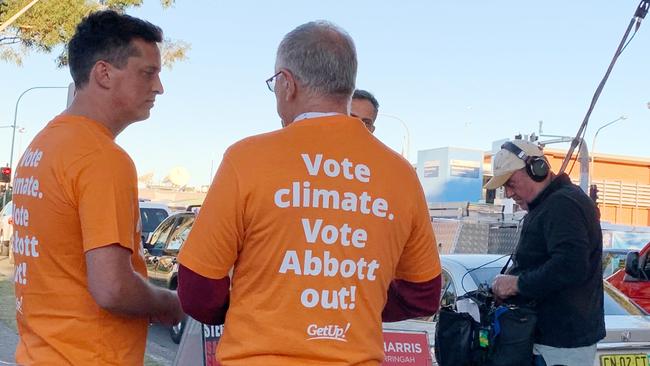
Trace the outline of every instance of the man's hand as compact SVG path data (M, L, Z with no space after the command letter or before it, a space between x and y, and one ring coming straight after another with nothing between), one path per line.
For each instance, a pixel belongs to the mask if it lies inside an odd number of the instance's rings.
M497 275L495 279L492 284L492 291L498 299L504 299L516 295L518 292L518 288L517 284L518 278L517 276L509 275Z
M152 322L160 323L166 325L174 325L180 323L185 316L184 312L182 310L178 296L175 292L164 289L159 289L159 294L157 294L159 308L159 312L151 317Z

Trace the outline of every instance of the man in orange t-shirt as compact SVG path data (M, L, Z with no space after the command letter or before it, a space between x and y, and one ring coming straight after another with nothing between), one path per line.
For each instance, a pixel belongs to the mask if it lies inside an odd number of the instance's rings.
M266 82L276 96L278 111L285 129L239 141L228 149L188 239L179 255L179 296L185 312L206 324L225 324L217 353L223 365L378 365L383 361L382 322L432 315L437 311L440 293L440 264L427 206L415 172L411 165L372 136L361 121L348 115L356 74L356 54L354 44L346 32L328 22L312 22L300 26L285 37L279 47L274 76ZM233 267L231 290L229 273Z
M183 316L177 296L170 291L153 287L147 281L140 239L137 176L134 164L126 152L113 141L128 124L148 118L154 99L163 89L158 75L161 61L157 43L162 41L162 30L148 22L111 11L92 13L80 23L68 47L70 69L78 92L69 108L53 120L35 137L18 163L13 192L16 315L20 338L16 352L17 363L25 365L143 365L148 321L176 324Z

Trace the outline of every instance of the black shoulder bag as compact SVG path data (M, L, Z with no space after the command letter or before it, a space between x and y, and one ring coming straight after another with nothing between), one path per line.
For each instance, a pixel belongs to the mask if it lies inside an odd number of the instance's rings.
M508 366L533 365L533 348L537 317L534 301L520 304L512 304L504 303L491 309L489 317L491 324L491 341L489 353L489 366ZM501 275L505 273L512 258L512 254L508 261L501 271Z
M434 347L436 360L440 366L523 366L532 365L534 336L537 318L534 305L529 303L524 305L506 304L496 305L491 291L486 289L481 289L467 293L458 299L470 298L478 305L481 319L480 323L475 321L470 314L457 312L451 306L440 308L436 330ZM511 259L510 258L501 271L502 275L506 271Z

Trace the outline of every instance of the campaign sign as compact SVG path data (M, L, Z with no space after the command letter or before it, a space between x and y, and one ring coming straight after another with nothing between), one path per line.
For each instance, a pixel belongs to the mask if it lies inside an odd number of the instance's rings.
M210 325L202 324L202 333L203 355L204 361L203 365L208 366L221 366L217 359L217 348L219 340L223 332L223 325Z
M385 359L381 366L428 366L432 365L432 358L428 343L427 334L424 332L415 332L383 331ZM202 338L204 366L221 366L217 359L217 348L219 340L223 332L223 325L218 326L202 324Z
M428 366L432 365L432 358L428 343L427 333L423 332L410 332L388 331L383 331L385 359L381 366Z

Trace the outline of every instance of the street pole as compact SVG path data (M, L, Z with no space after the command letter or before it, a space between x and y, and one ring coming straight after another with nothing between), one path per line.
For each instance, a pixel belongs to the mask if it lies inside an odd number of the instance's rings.
M605 124L599 128L598 129L595 134L592 141L591 148L590 171L590 178L589 182L590 186L592 185L594 168L595 152L595 145L596 139L600 131L606 127L607 127L619 121L627 119L627 115L623 115L618 118L612 121Z
M11 124L12 130L12 136L9 166L12 170L12 176L11 181L13 181L13 161L15 141L18 108L20 101L25 94L32 90L39 89L67 89L67 86L62 87L58 86L38 86L32 87L27 89L21 93L17 100L15 107L14 118L12 126Z
M405 151L404 156L408 161L409 159L410 145L410 132L406 123L400 118L393 115L386 114L382 113L378 115L385 117L387 117L395 119L401 123L404 128L406 132L405 147Z

